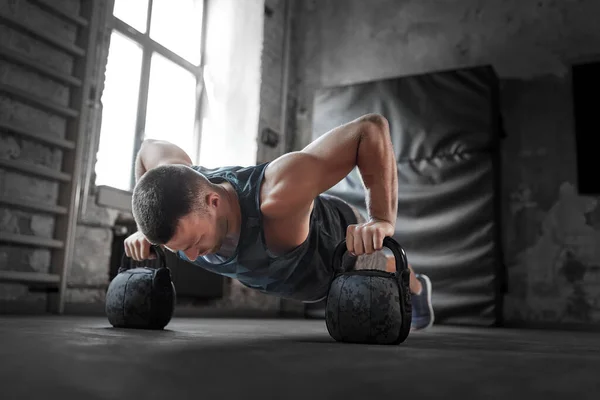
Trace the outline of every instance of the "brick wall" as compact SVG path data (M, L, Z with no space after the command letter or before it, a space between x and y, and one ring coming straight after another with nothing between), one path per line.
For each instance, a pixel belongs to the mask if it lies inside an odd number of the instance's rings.
M9 123L59 138L65 138L66 119L22 103L1 92L0 97L0 122ZM15 51L55 70L70 74L73 66L71 57L0 22L0 46ZM13 63L0 60L0 84L23 90L51 100L59 104L67 105L69 91L67 86ZM0 130L0 159L11 161L19 161L34 165L40 165L56 170L60 169L63 151ZM0 175L0 195L17 200L27 200L56 205L58 194L58 183L9 170L1 170ZM74 42L75 28L25 1L0 2L0 13L26 22L69 42ZM3 205L0 209L0 230L5 233L31 235L49 238L53 236L54 220L52 216L14 209ZM33 272L49 272L51 256L49 249L18 246L1 242L0 247L0 269ZM2 283L0 287L0 300L24 299L33 300L44 300L44 295L30 293L25 286ZM61 6L78 6L66 3Z
M92 197L86 214L78 225L76 233L75 256L68 280L71 286L67 294L67 300L87 301L101 299L108 277L108 264L112 234L111 228L116 217L116 211L96 208ZM34 70L7 58L1 58L0 63L0 84L43 98L55 104L69 107L73 88L66 83ZM0 47L26 57L56 72L68 75L73 74L74 56L65 51L44 42L0 20ZM0 122L36 132L55 138L66 138L67 118L26 103L4 91L0 91ZM78 28L76 24L59 17L33 1L14 0L0 3L0 14L21 22L66 43L73 44L76 40ZM10 162L21 162L27 165L42 166L59 172L62 168L63 150L0 128L0 159ZM59 183L53 180L34 176L7 168L0 170L0 195L18 201L32 201L48 205L57 205L59 193ZM53 238L55 234L55 215L33 211L21 210L4 204L0 209L0 231L11 234L32 235L36 237ZM40 247L0 243L0 269L27 272L50 272L51 249ZM0 300L45 302L46 298L42 292L30 292L26 286L18 284L0 283ZM70 15L78 15L80 10L80 0L53 1L54 6ZM96 285L95 289L82 291L77 285Z

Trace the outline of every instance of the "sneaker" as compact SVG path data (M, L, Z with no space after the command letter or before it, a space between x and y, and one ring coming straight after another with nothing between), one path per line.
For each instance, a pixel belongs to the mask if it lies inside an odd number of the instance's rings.
M432 287L430 279L426 275L420 274L416 274L416 278L422 283L422 290L420 294L412 294L412 315L411 330L420 330L428 328L432 326L434 322L434 314L432 306L431 297Z

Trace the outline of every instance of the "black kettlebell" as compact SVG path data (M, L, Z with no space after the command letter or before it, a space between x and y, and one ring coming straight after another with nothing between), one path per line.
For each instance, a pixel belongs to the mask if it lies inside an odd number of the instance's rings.
M174 312L176 297L175 287L172 282L170 270L166 265L166 260L163 250L157 246L152 246L160 264L158 268L143 267L131 268L131 261L124 253L118 273L109 285L106 295L105 311L109 321L114 327L123 328L150 329L163 329L170 321Z
M383 242L383 246L388 248L393 252L396 264L396 272L392 273L380 270L358 270L346 272L342 271L342 258L347 249L345 240L338 245L333 255L334 275L327 298L326 309L326 325L329 333L336 341L354 343L383 344L398 344L404 342L408 336L411 327L412 305L409 287L410 272L405 252L401 246L392 237L386 237Z

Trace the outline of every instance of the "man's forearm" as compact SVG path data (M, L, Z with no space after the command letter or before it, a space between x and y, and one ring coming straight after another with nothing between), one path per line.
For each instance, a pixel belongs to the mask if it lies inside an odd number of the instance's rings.
M383 118L376 116L366 120L366 128L360 139L357 155L357 164L366 188L366 203L369 219L386 221L395 226L397 214L398 183L397 178L397 166L387 121Z

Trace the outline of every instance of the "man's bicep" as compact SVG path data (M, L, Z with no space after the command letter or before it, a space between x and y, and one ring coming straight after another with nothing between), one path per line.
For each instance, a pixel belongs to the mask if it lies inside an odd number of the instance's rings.
M373 140L383 137L377 133L382 132L381 125L387 123L384 118L376 114L369 114L331 130L300 151L286 154L273 161L267 168L265 172L265 179L267 183L267 200L276 205L275 210L284 209L288 210L294 207L301 209L312 203L315 197L331 188L343 179L357 166L360 142L366 138Z
M309 157L308 163L314 168L311 172L314 176L313 182L318 193L322 193L335 185L349 174L358 165L359 157L359 149L362 142L375 143L381 146L383 142L381 139L386 131L387 120L379 114L367 114L363 116L329 131L306 147L301 151Z
M292 213L305 211L317 196L332 187L345 177L352 170L342 163L331 163L317 155L303 152L293 152L285 155L272 162L265 172L265 182L268 188L265 194L263 205L265 209L271 211L273 215L282 216Z

